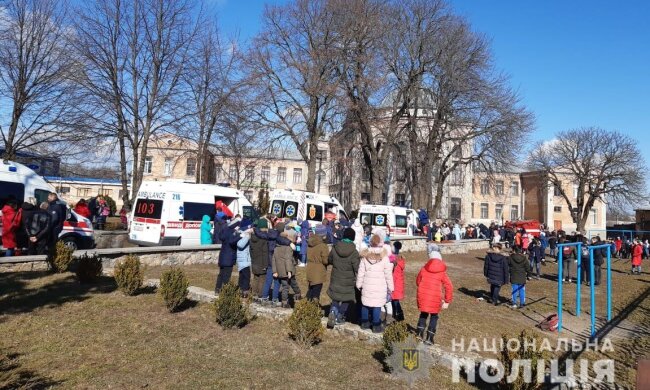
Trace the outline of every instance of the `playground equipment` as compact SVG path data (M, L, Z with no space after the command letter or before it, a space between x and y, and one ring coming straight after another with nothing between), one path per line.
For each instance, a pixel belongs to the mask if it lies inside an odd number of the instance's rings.
M597 229L593 230L587 230L587 239L599 235L603 236L603 234L607 237L620 236L624 239L628 239L632 240L636 237L650 236L650 231L628 230L610 230Z
M594 282L595 278L594 257L594 250L598 250L607 249L606 259L607 269L606 277L607 281L607 322L611 321L611 244L605 244L588 246L589 254L589 276L591 326L590 333L592 338L595 334L596 319L595 314L596 310L595 299L595 287ZM581 285L582 269L581 260L583 243L578 242L574 243L562 243L557 245L558 251L558 332L562 332L563 306L563 247L576 247L576 260L578 258L576 272L577 276L576 285L576 316L580 317L581 311Z

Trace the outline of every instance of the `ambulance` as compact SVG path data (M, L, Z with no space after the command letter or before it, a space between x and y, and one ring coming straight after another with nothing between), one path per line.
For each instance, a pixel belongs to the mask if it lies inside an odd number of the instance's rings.
M130 220L129 233L129 241L140 246L183 246L200 245L200 226L204 215L208 215L213 222L216 212L216 204L220 201L235 215L255 219L254 208L241 191L231 188L214 185L171 182L145 181L141 185L136 197Z
M417 211L415 210L402 207L381 205L371 205L367 204L360 207L359 213L359 217L361 224L370 225L373 229L378 228L384 229L390 237L401 236L414 236L414 228L410 229L408 225L410 220L414 227L417 227L419 219Z
M288 218L294 220L300 219L308 221L311 227L322 223L323 219L347 221L348 217L339 201L334 197L303 191L287 189L285 190L275 190L270 193L270 213L279 218Z
M43 202L47 202L49 193L55 191L54 187L31 169L19 163L6 160L0 162L0 211L8 199L15 199L19 207L30 197L36 198L37 203L37 207ZM92 222L88 219L76 213L68 208L62 231L59 236L59 239L72 249L89 249L94 247L94 233ZM2 221L0 218L0 237L2 230ZM62 200L58 200L62 203L65 204Z

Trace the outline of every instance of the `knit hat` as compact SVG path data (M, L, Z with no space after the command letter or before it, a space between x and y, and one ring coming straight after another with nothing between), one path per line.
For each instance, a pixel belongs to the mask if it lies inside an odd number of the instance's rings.
M436 244L428 244L427 247L427 252L429 256L430 259L438 259L442 260L442 258L441 254L439 250L439 246Z
M321 224L322 225L317 225L314 229L314 234L315 234L319 236L326 236L327 234L327 228L326 226Z
M382 242L386 242L387 234L386 235L386 230L381 228L376 228L372 230L372 234L374 235L378 235L380 237L381 241Z
M395 241L393 245L394 249L394 252L396 255L399 254L400 251L402 247L402 243L399 241Z
M267 229L268 227L268 222L266 219L262 218L260 218L257 222L257 227L260 229Z
M354 241L356 233L355 232L352 228L346 228L343 233L343 239L347 239L351 241Z

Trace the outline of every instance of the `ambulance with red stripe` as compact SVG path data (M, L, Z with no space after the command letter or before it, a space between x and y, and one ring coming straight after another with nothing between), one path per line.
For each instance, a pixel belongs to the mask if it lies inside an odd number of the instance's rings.
M220 201L235 215L239 214L252 220L255 216L253 207L241 191L231 188L214 185L172 182L144 181L137 194L132 212L129 230L129 242L143 246L171 246L178 245L183 246L200 245L200 228L203 216L208 215L213 223L216 212L216 203Z
M292 220L302 219L308 221L312 227L321 223L325 219L334 220L338 219L341 221L348 220L348 217L339 201L334 197L299 190L285 189L285 190L273 190L270 195L270 208L269 213L279 218L288 218Z
M37 202L37 207L43 202L47 202L49 193L55 191L54 187L30 168L20 163L5 160L0 162L0 211L8 199L15 199L19 207L24 202L31 197L35 198ZM72 209L67 209L67 215L59 239L72 249L89 249L94 247L94 232L92 224L90 220L76 213ZM0 218L0 237L2 230L2 221ZM65 204L62 200L58 201Z
M418 224L418 214L415 210L397 206L375 205L366 204L360 207L359 213L360 223L370 225L373 229L378 228L386 230L387 234L392 237L397 236L411 236L414 232L413 228L409 229L409 220L415 228Z

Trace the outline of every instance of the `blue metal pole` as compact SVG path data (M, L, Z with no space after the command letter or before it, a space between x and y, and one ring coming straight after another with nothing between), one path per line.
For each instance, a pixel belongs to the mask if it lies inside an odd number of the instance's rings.
M593 254L593 250L594 249L590 248L589 258L590 276L590 283L589 281L591 295L590 299L591 303L591 337L595 336L595 289L594 282L595 276L594 263Z
M562 276L563 270L562 264L563 256L563 247L560 245L558 245L558 305L557 309L558 315L558 332L562 332L562 325L563 303L562 301L563 297L563 284L562 280L563 274Z
M582 254L581 248L582 244L578 243L577 247L576 258L577 263L576 270L577 275L576 278L576 284L577 288L576 293L576 316L580 317L581 311L581 252ZM580 259L577 257L580 256Z
M607 247L607 322L611 321L612 298L611 293L612 295L611 286L611 245Z

